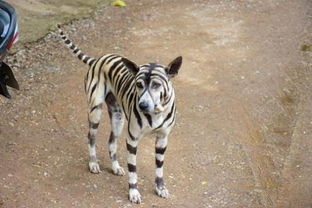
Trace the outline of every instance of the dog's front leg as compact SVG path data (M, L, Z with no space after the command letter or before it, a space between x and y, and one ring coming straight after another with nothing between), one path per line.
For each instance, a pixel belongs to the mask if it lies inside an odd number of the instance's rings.
M169 197L169 193L167 189L164 184L163 177L163 169L164 157L164 153L165 153L168 141L168 136L166 135L157 135L155 149L155 155L156 169L155 174L156 172L155 187L155 191L157 195L163 198L167 198Z
M133 137L129 131L129 134L127 138L127 148L128 152L127 159L128 166L129 184L129 200L134 203L141 203L141 196L138 190L137 180L136 165L136 159L137 147L139 139L138 137Z

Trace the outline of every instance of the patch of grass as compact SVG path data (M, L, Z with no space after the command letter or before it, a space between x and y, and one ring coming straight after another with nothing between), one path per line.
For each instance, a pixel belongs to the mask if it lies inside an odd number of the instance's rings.
M34 0L33 4L30 6L28 2L19 1L14 4L12 4L15 8L17 12L18 20L20 28L20 40L21 44L34 42L43 37L52 29L50 28L55 28L56 23L62 23L70 21L70 20L84 18L92 16L94 11L108 4L109 0L105 0L101 1L95 0L86 1L82 0L68 0L65 2L62 0L48 0L43 3L38 0Z
M311 45L305 44L304 43L301 47L301 51L306 52L311 51Z

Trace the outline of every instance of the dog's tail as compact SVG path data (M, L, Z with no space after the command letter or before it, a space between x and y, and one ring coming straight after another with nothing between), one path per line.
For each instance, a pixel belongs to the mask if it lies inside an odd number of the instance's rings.
M59 24L57 24L58 31L61 38L65 44L75 56L77 56L79 60L83 61L84 63L89 65L90 67L96 60L97 59L88 56L83 53L78 47L74 45L70 39L65 35Z

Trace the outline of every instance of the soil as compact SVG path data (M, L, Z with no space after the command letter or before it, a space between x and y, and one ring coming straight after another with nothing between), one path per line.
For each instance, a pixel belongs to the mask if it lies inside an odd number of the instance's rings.
M312 142L311 137L312 118L311 29L312 3L308 0L245 1L223 0L179 0L165 1L141 0L128 2L126 9L109 7L98 10L94 17L75 21L62 27L76 44L89 55L98 57L106 53L120 53L139 64L156 61L165 64L181 54L184 58L182 68L174 81L177 97L177 123L170 136L165 162L165 182L170 192L169 199L162 199L156 196L153 190L154 176L154 137L147 137L142 140L138 149L138 166L139 188L144 200L141 205L131 204L127 198L127 176L119 177L111 173L107 145L110 129L108 115L104 115L97 138L97 151L102 171L99 175L88 172L87 125L87 107L83 87L83 79L88 67L71 55L53 32L37 42L20 47L15 55L8 57L8 62L12 67L21 87L20 91L11 91L13 99L0 98L0 208L27 207L33 208L46 207L87 207L188 207L269 208L273 207L290 208L312 207ZM119 142L119 160L122 166L127 167L124 135Z

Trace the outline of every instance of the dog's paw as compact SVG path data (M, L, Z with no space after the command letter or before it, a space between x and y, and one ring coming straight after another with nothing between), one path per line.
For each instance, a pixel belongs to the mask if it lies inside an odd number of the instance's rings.
M168 189L164 186L161 187L155 186L155 191L158 196L163 198L167 198L169 197L169 193Z
M129 189L129 200L133 203L140 204L142 201L141 196L138 190L136 189Z
M119 166L120 167L115 167L113 166L112 168L113 174L120 176L126 175L125 174L125 172L123 168Z
M91 173L93 173L97 174L101 172L98 162L90 161L89 164L89 169Z

